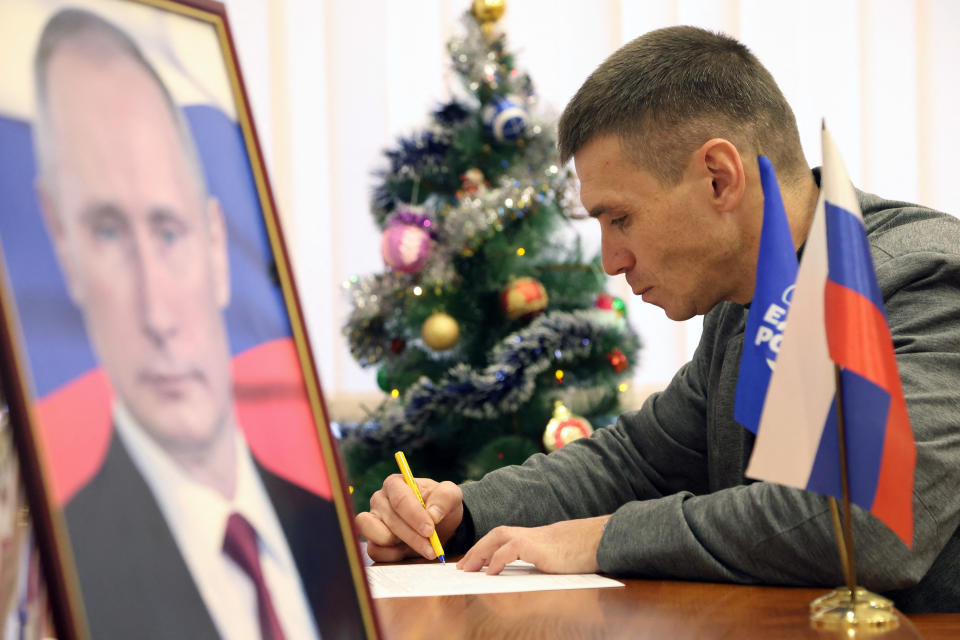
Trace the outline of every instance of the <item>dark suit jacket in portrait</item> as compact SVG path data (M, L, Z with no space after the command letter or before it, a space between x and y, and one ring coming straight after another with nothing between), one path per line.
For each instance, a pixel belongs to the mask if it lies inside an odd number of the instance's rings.
M65 514L91 634L95 639L134 638L142 640L219 638L218 633L154 497L115 433L100 472L66 505ZM364 637L358 604L333 503L282 479L255 464L275 510L296 565L315 623L323 639Z

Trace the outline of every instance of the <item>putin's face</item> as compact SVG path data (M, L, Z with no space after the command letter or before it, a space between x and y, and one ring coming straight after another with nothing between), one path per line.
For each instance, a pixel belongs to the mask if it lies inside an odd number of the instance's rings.
M230 357L222 312L230 297L223 220L216 201L205 197L174 118L157 85L142 67L121 56L94 60L62 50L51 58L48 77L49 162L39 189L58 257L72 298L82 313L89 337L118 397L154 441L173 454L201 456L231 423Z

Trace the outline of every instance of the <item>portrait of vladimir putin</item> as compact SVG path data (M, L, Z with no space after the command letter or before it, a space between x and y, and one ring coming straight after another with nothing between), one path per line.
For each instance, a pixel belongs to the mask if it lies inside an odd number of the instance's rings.
M232 300L226 219L230 215L208 191L197 149L178 105L133 38L115 24L87 10L63 9L44 26L34 57L35 116L33 133L37 159L36 193L70 300L79 311L92 349L112 388L112 434L106 458L92 479L69 500L64 511L91 634L96 638L327 638L360 636L359 620L344 614L358 607L334 503L267 471L255 458L238 424L231 374L231 354L224 312Z

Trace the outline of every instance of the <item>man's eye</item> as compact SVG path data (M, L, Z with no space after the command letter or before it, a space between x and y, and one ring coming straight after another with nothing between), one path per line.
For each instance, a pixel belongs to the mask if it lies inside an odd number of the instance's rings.
M122 234L124 230L124 224L114 221L101 221L94 226L93 231L97 239L107 241L113 241L118 239Z
M159 231L160 238L167 244L173 244L180 238L181 234L179 231L168 227L169 228L164 228Z
M173 245L181 241L188 231L188 227L180 221L173 219L167 219L154 224L154 232L159 241L166 245Z
M622 228L626 221L627 216L621 216L616 218L611 219L610 224L615 227Z

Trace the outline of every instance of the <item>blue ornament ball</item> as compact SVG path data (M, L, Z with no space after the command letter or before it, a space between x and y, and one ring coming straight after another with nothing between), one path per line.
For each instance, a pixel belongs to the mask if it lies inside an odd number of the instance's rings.
M519 99L506 97L497 97L483 109L483 121L488 130L498 142L515 141L524 136L529 118L528 112Z

